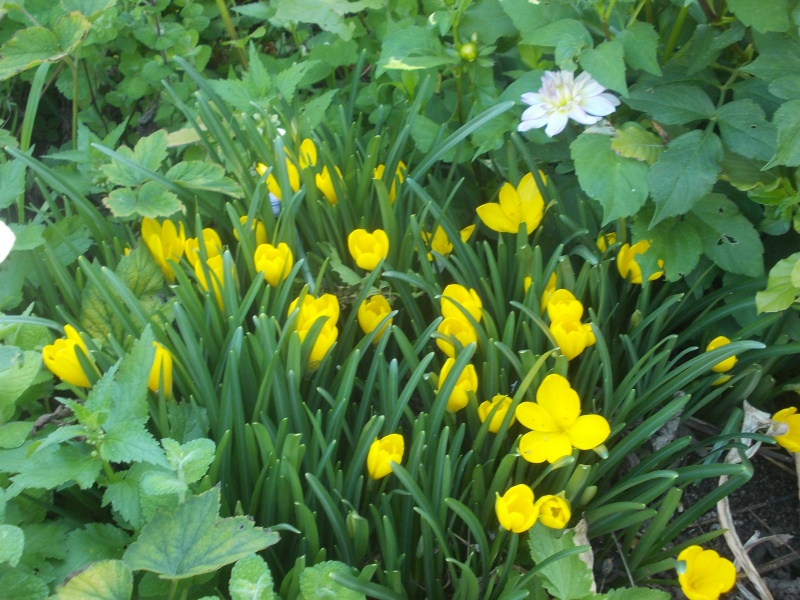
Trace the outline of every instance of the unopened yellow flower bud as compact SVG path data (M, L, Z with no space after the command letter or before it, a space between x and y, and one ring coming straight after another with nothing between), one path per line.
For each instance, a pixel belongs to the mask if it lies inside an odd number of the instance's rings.
M178 263L183 255L186 238L183 223L179 223L177 228L172 221L166 220L161 224L154 219L144 218L142 222L141 233L142 239L156 262L160 267L165 278L169 282L174 282L175 276L171 262Z
M263 274L265 281L270 285L275 287L288 276L293 265L293 255L290 249L286 243L280 242L277 247L270 244L260 244L256 249L254 256L255 269Z
M81 387L91 387L91 384L79 361L77 353L81 352L89 359L89 354L86 346L79 333L70 325L64 325L66 337L57 339L51 344L45 346L42 350L42 356L45 366L54 374L66 383Z
M732 356L714 365L711 370L718 373L723 373L728 371L734 367L737 361L737 356ZM709 343L706 349L707 352L721 347L725 345L730 344L731 340L724 336L718 336Z
M498 520L503 528L514 533L523 533L534 525L539 515L539 511L534 500L533 490L528 486L523 484L519 484L512 487L502 496L496 494L495 510Z
M356 229L348 235L348 247L351 255L359 267L365 270L370 271L374 270L382 259L385 259L388 254L389 246L389 240L385 231L381 229L377 229L371 233L363 229Z
M372 296L361 303L357 312L357 319L360 327L365 334L371 333L391 312L391 308L387 300L382 295L378 294ZM373 343L377 343L380 340L387 328L391 323L393 319L390 319L383 324L380 330L373 339Z
M152 392L156 393L163 388L164 394L168 399L172 396L173 378L173 359L172 355L164 346L157 342L152 342L156 350L148 381L148 387Z
M497 407L491 419L488 430L493 433L497 433L500 429L502 423L512 404L512 399L508 396L502 394L498 394L493 397L491 401L485 401L480 404L478 408L478 415L483 424L492 412ZM517 420L513 415L508 425L510 426Z
M478 378L476 368L471 364L467 364L461 372L447 401L447 410L451 412L456 412L466 407L469 401L469 392L476 393L478 388ZM440 389L444 386L455 362L455 358L448 358L443 365L439 374L438 381L438 385Z
M367 470L370 477L375 480L380 479L388 475L392 472L391 463L401 464L404 452L404 439L402 435L394 433L374 441L370 446L367 458Z

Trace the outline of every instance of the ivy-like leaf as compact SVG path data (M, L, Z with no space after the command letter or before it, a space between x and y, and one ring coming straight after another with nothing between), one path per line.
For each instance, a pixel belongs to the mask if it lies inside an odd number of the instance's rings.
M745 99L727 103L718 110L717 115L722 141L734 152L751 159L769 160L775 153L776 149L777 135L775 125L767 121L763 109L757 104L751 100Z
M700 120L713 118L715 111L715 106L707 94L697 86L685 84L666 84L668 85L634 87L623 101L634 109L645 112L662 124L682 124Z
M709 192L716 181L723 155L721 142L715 134L699 130L694 130L671 141L667 149L652 167L647 178L651 194L656 205L656 211L651 225L655 225L661 220L667 217L685 214L704 196Z
M580 57L581 66L592 75L595 80L605 87L623 94L627 94L626 71L623 57L624 53L623 45L616 41L608 41L600 44L595 48L584 49Z
M586 564L581 560L577 554L573 554L551 563L538 571L538 577L547 591L553 596L562 600L582 600L590 595L591 581L591 574ZM576 547L573 541L574 532L566 532L558 539L552 530L537 522L529 533L528 543L532 559L537 564L562 551Z
M212 572L243 557L275 544L278 540L278 534L254 526L252 521L244 517L219 518L220 503L219 488L214 488L200 495L190 497L172 512L157 512L148 524L143 527L139 537L126 551L124 559L132 570L145 570L154 572L166 579L181 579Z
M800 299L800 266L800 253L796 253L777 262L769 272L767 286L767 290L756 292L756 306L758 313L765 312L778 312L788 308Z
M630 121L621 125L616 131L611 143L612 149L622 156L639 160L651 165L656 162L661 153L666 149L664 141L658 136L648 131L637 122Z
M615 219L635 214L644 204L648 195L647 179L648 167L644 162L621 156L612 150L612 139L604 135L583 132L570 146L572 156L580 185L587 195L600 203L604 210L603 223L607 223Z
M259 555L251 554L237 561L232 570L229 586L229 592L232 600L271 600L275 598L271 573L265 561Z
M133 590L133 581L131 569L123 562L119 560L104 560L92 564L85 570L69 580L63 587L58 588L55 598L57 600L130 600Z

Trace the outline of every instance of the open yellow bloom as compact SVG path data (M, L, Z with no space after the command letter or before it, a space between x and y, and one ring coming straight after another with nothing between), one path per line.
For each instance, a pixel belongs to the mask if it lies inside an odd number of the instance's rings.
M583 324L578 321L563 320L551 323L549 327L550 332L559 348L562 355L568 360L572 360L583 352L585 348L595 344L596 340L590 324Z
M389 197L390 203L394 204L397 193L397 184L404 181L407 168L403 161L399 161L396 169L394 178L392 181L389 192ZM373 179L383 179L385 168L385 164L381 164L374 168L373 175Z
M384 296L378 294L372 296L361 303L357 312L357 319L360 327L365 334L371 333L391 312L391 308L388 302ZM385 322L373 339L373 343L377 343L393 320L391 318Z
M326 199L331 205L337 204L338 200L331 174L327 166L325 166L320 174L315 174L315 180L317 187ZM342 174L339 168L336 166L334 167L338 180L342 181Z
M469 401L469 392L476 393L478 388L478 378L476 368L471 364L467 364L459 375L458 379L447 401L447 410L451 412L456 412L466 407ZM450 373L455 362L455 358L448 358L443 365L439 374L438 383L440 390L444 385L447 378Z
M551 322L562 321L580 321L583 315L584 308L581 302L577 300L573 294L567 289L558 289L553 291L548 301L546 309Z
M489 203L478 206L477 211L478 215L485 225L494 231L501 232L516 233L524 223L527 234L532 233L541 222L544 210L544 201L541 193L537 186L532 173L527 173L516 188L507 181L500 190L498 203ZM540 172L543 180L545 175Z
M254 218L250 225L250 232L255 231L255 238L256 246L268 243L268 238L266 228L263 222ZM248 219L248 215L240 216L239 222L246 227ZM234 229L234 236L238 242L239 238L238 232Z
M54 374L66 383L81 387L91 387L91 384L78 359L77 353L81 352L89 359L89 355L86 345L75 328L68 324L64 328L66 337L57 339L51 344L44 346L42 350L42 356L45 366Z
M179 223L177 228L171 220L165 220L161 225L155 219L143 218L141 232L142 239L148 248L155 261L159 265L166 280L171 283L176 278L170 261L178 263L183 255L186 238L183 223Z
M441 309L442 315L445 319L450 318L461 319L467 321L465 313L470 315L476 322L480 322L482 315L482 302L475 289L468 289L462 285L458 284L449 284L443 289L441 300Z
M537 500L535 505L539 513L539 521L548 528L561 529L565 527L571 518L571 511L569 502L563 497L556 495L546 495Z
M280 242L277 247L270 244L261 244L255 249L254 258L255 269L263 274L265 281L270 285L274 287L278 285L281 281L287 278L293 265L293 255L291 250L286 243Z
M683 592L689 600L718 600L721 594L729 591L734 587L736 579L736 570L732 562L712 550L705 550L696 544L683 550L677 558L685 564L678 566L678 579Z
M512 487L502 496L496 494L495 508L498 520L503 528L514 533L523 533L534 525L539 515L539 511L535 503L533 490L528 486L523 484L519 484Z
M437 338L436 343L440 350L451 358L455 356L455 347L453 343L449 338L452 336L460 343L462 347L466 347L470 343L477 343L477 333L474 326L462 317L451 317L443 319L437 328L437 332L445 336L445 339Z
M302 343L318 318L325 317L325 321L314 343L309 359L309 365L313 366L323 359L338 338L338 329L336 325L340 314L340 310L337 298L332 294L324 294L318 298L314 298L308 295L304 296L298 312L296 329ZM290 305L288 312L290 316L298 305L298 299L295 299Z
M377 229L371 233L363 229L356 229L348 235L348 248L354 260L359 267L368 271L374 270L382 259L387 258L389 247L389 242L388 237L385 231L381 229Z
M714 365L711 370L718 373L723 373L728 371L733 368L737 361L736 356L732 356ZM706 352L716 349L725 345L730 344L731 340L724 336L718 336L711 341L706 348Z
M205 256L206 260L222 253L222 243L219 235L213 228L204 228L202 231L202 236L205 249ZM200 247L199 238L188 238L185 243L185 254L190 265L194 268L197 262L200 258Z
M221 307L223 303L222 294L222 290L225 284L224 269L224 262L221 254L208 259L205 263L209 276L211 280L210 285L203 268L204 262L199 260L195 263L194 271L199 285L203 291L208 291L212 289L218 303ZM234 273L230 272L231 278L234 278Z
M433 261L433 251L445 258L453 251L453 245L442 226L437 226L433 235L425 231L421 231L421 237L426 244L430 244L431 251L427 255L428 260ZM459 234L461 241L465 243L473 233L476 225L470 225L460 230Z
M367 458L367 470L370 477L375 480L383 478L391 473L391 463L400 464L403 458L404 450L404 439L402 435L394 433L375 440L370 446Z
M512 399L508 396L502 394L498 394L493 397L491 401L485 401L480 404L478 408L478 415L483 424L492 412L497 407L495 412L491 419L488 430L493 433L497 433L500 429L502 423L512 404ZM514 423L516 419L513 415L508 425L510 426Z
M649 241L645 240L641 240L632 246L626 243L619 250L617 257L617 265L618 271L622 277L628 279L635 284L642 284L643 276L641 267L636 260L636 256L644 253L649 249L650 245ZM649 276L647 280L652 281L659 279L663 275L663 271L657 271ZM659 267L663 268L663 260L658 260Z
M800 452L800 414L796 414L798 410L796 407L790 407L779 411L772 416L772 420L780 423L784 423L788 425L788 432L782 435L775 436L775 441L784 448L793 453Z
M298 169L291 161L287 160L286 166L290 188L296 193L300 187L300 179ZM266 182L269 192L280 200L282 200L282 192L278 181L274 174L274 168L268 176ZM268 171L269 167L263 163L257 163L256 170L259 176L263 176Z
M159 389L163 389L164 394L168 398L172 396L173 378L173 359L172 355L164 346L157 342L152 342L156 350L148 381L148 387L152 392L157 393ZM162 377L163 379L163 388L162 387Z
M520 440L519 449L521 456L531 463L554 462L560 458L571 454L573 447L583 450L593 449L603 443L610 434L610 426L607 420L599 415L581 415L580 399L565 377L557 374L549 374L543 381L536 393L536 402L523 402L518 405L515 412L517 419L526 427L532 430L524 435Z

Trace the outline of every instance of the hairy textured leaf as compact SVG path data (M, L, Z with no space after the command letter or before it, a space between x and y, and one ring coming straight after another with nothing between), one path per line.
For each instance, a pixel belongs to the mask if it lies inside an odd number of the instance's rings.
M656 212L653 219L652 226L667 217L685 214L705 195L710 192L717 179L723 154L721 142L715 134L699 130L694 130L671 141L667 149L652 167L647 178L651 194L656 205Z
M229 592L232 600L273 600L275 596L273 589L273 580L269 569L265 561L259 555L251 554L237 561L232 570L229 586Z
M751 100L737 100L724 105L718 110L717 115L722 140L732 151L748 158L764 160L769 160L775 153L777 137L775 126L766 120L763 109L757 104Z
M639 160L651 165L656 162L661 153L666 149L665 143L662 138L648 131L638 123L630 121L618 127L612 140L611 145L612 149L622 156Z
M63 587L58 588L55 600L130 600L133 590L133 581L131 569L123 562L119 560L104 560L92 564L85 570L69 580Z
M118 422L110 426L104 426L105 434L99 448L101 457L106 461L118 463L145 462L158 465L166 465L163 453L158 443L150 432L146 430L143 424L136 422Z
M729 9L745 24L762 33L772 31L783 32L789 29L791 22L789 12L789 0L771 0L767 3L760 0L728 0L727 4Z
M800 137L800 99L789 101L780 106L773 116L773 122L777 128L777 145L775 154L764 168L769 168L777 165L800 166L800 146L797 142Z
M659 36L652 24L641 22L637 22L618 34L616 39L623 44L625 60L632 68L639 69L658 76L662 74L657 55Z
M704 91L696 86L684 84L668 84L654 87L645 86L632 89L628 97L622 98L624 102L633 108L647 113L661 124L682 124L699 120L712 118L715 113L715 105Z
M364 594L349 589L334 581L329 577L333 573L340 573L347 574L351 573L351 568L345 564L337 561L325 561L304 569L300 576L300 591L302 600L324 600L328 598L336 598L340 600L365 600Z
M603 222L607 223L615 219L635 214L644 204L648 195L647 173L649 168L643 162L622 156L613 151L611 138L600 134L583 133L571 144L570 148L580 186L588 196L596 200L602 205L604 213Z
M581 66L590 73L595 80L605 87L623 94L627 94L626 71L623 56L624 52L622 44L616 41L608 41L602 43L595 48L589 48L583 51L580 57Z
M800 298L800 282L793 280L793 275L798 269L800 262L800 253L796 253L777 262L775 266L769 271L767 289L756 293L756 306L758 312L775 312L787 309Z
M124 559L131 569L152 571L167 579L181 579L212 572L243 557L272 545L278 541L278 534L254 526L252 521L244 517L219 518L220 501L218 488L214 488L200 495L190 497L172 512L158 512L142 530L139 537L126 551Z
M551 595L562 600L581 600L590 595L591 579L591 574L587 566L576 553L551 563L538 572L545 588ZM536 564L540 563L559 552L576 547L573 540L574 532L566 532L558 539L552 530L537 522L529 533L528 543L532 559Z
M188 484L197 482L206 474L215 457L216 445L211 439L203 438L192 440L182 445L170 438L166 438L161 441L166 453L166 457L173 470L180 476L181 480Z

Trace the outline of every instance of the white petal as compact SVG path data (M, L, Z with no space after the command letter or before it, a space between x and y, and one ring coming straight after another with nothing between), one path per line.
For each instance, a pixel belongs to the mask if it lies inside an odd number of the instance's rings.
M584 111L581 107L577 105L572 105L568 113L568 117L579 123L586 125L591 125L595 123L600 120L600 117L591 116Z
M552 137L563 131L568 121L567 115L561 112L556 112L551 114L545 132L550 137Z
M522 120L518 126L518 131L521 132L527 131L531 129L535 129L540 128L548 124L550 117L549 113L539 118L535 119L530 119Z
M530 107L525 110L522 114L521 118L524 120L538 119L552 111L549 111L543 104L539 104Z
M12 230L4 222L0 220L0 264L6 259L14 244L15 240L15 236Z
M521 95L522 102L527 104L532 105L542 102L541 94L532 92L528 92Z
M615 111L616 106L610 102L605 98L606 94L586 99L580 103L581 108L589 114L599 116L607 116Z

